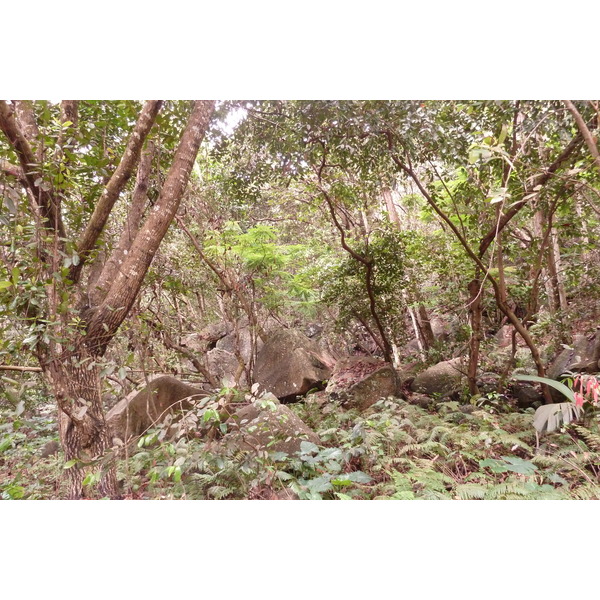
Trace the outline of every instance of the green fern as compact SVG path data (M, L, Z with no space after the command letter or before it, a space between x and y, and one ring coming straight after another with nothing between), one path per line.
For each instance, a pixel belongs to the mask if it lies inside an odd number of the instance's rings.
M465 483L465 484L456 485L455 492L459 499L463 500L482 499L486 497L487 490L487 486L477 484L473 483Z
M587 446L592 450L598 452L600 451L600 435L591 431L585 427L578 425L574 425L573 427L577 432L577 433L583 437L585 441Z
M436 454L444 456L450 452L450 449L442 443L435 441L425 441L425 442L413 444L409 444L405 446L398 451L400 455L410 454L417 456L429 454Z
M593 485L588 483L578 487L570 492L570 498L580 500L600 500L600 486Z
M224 499L234 494L234 489L226 486L220 485L215 485L208 488L207 493L208 497L220 500Z

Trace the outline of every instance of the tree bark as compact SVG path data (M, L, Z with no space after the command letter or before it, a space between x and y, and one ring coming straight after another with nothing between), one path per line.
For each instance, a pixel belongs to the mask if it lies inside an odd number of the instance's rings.
M4 101L0 101L0 128L4 133L18 158L23 175L32 198L35 204L34 210L39 207L41 217L45 220L43 225L49 229L57 231L60 239L66 237L64 226L58 208L59 204L53 193L50 183L44 180L44 171L40 162L40 156L36 156L25 133L14 118L14 109ZM32 135L37 129L28 117L24 118L27 124L27 132Z
M77 252L80 258L79 263L70 269L70 280L78 282L83 267L89 255L105 226L115 203L133 172L140 157L141 150L162 105L162 101L147 101L142 109L135 127L128 141L125 151L117 168L106 185L95 207L92 215L86 227L77 244Z
M471 334L469 342L469 360L467 377L468 379L469 392L473 395L479 394L479 390L477 384L477 376L479 357L480 344L482 337L482 301L483 289L481 281L475 279L468 284L469 298L469 311L471 323Z
M566 100L564 102L576 121L577 126L593 158L597 168L600 170L600 152L598 149L597 142L581 115L573 103L572 101Z
M147 195L148 185L155 149L154 145L151 141L142 155L138 169L135 187L132 195L132 199L125 224L115 248L109 257L96 280L89 290L90 306L97 306L105 296L108 289L115 278L118 270L130 248L140 228L142 216L148 199Z
M191 115L157 201L135 238L128 253L104 299L98 307L88 324L86 343L92 353L101 356L120 325L126 317L134 302L153 258L177 211L200 146L214 109L214 101L196 101Z

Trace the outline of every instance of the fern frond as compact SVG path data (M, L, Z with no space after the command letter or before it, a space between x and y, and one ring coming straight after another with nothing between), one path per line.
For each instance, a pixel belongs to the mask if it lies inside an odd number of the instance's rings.
M600 500L600 487L595 485L587 484L579 487L575 489L570 491L570 498L581 500Z
M220 485L216 485L211 487L207 490L207 495L215 499L219 500L224 498L233 494L234 490L225 486Z
M486 493L485 498L490 500L509 499L507 496L515 497L521 499L529 494L522 482L512 480L508 480L505 482L491 486Z
M434 454L447 455L450 451L450 449L442 443L434 441L425 441L425 442L414 444L409 444L398 450L399 455L412 454L416 455L429 454Z
M488 432L490 437L498 443L503 445L508 448L512 448L515 445L529 451L533 451L532 447L521 439L521 437L515 434L512 434L502 429L498 429Z
M600 435L591 431L585 427L578 425L573 425L574 429L583 437L587 445L591 450L596 451L600 451Z
M442 442L452 433L453 429L448 427L442 426L437 426L432 429L428 438L428 441L438 441Z
M428 500L447 500L453 497L446 491L443 492L438 490L433 490L425 488L419 496L419 499Z
M467 483L456 486L455 492L461 500L483 499L486 497L487 487L485 486L472 483Z
M415 495L412 491L406 490L402 490L404 491L399 491L395 493L391 496L392 499L401 500L412 500L416 499Z

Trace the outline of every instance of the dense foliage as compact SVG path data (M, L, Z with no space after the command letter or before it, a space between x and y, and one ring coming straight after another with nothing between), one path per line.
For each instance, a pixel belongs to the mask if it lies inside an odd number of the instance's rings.
M133 101L81 101L71 121L66 105L43 101L7 106L0 138L0 436L0 492L4 498L65 498L69 493L61 475L80 464L62 452L39 454L48 442L64 443L57 425L63 410L55 383L47 377L48 356L68 356L82 373L89 367L99 379L98 408L104 413L153 374L174 374L209 390L215 403L186 416L194 425L173 437L169 422L146 432L132 449L87 463L82 486L94 496L108 459L127 498L270 498L525 499L598 498L600 440L594 402L537 441L532 408L518 408L508 386L515 371L535 376L542 385L552 359L579 334L592 335L599 323L600 163L588 141L595 138L600 119L597 103L546 101L228 101L216 106L180 204L123 319L106 338L102 352L81 352L92 332L101 335L97 306L112 314L122 309L95 298L94 280L119 252L131 224L135 194L144 195L135 228L159 212L167 180L192 110L189 102L165 102L157 111L97 239L83 250L81 240L128 152L146 104ZM258 348L276 326L318 331L319 341L336 358L369 354L413 373L457 355L468 358L467 385L451 398L434 398L426 408L413 405L408 387L402 397L383 398L365 413L345 409L332 397L325 406L309 396L290 406L322 439L322 447L306 442L298 455L227 453L211 444L227 431L215 407L224 398L243 400L250 389ZM226 377L207 359L217 340L200 336L214 326L237 336L230 352L240 366ZM12 109L35 158L35 181L28 181L18 143L8 134ZM596 370L586 378L571 376L580 407L584 392L597 397ZM507 351L498 348L495 336L508 324L515 333ZM494 391L480 389L481 375L496 374ZM146 178L141 186L144 156L147 160ZM247 349L241 333L251 331Z

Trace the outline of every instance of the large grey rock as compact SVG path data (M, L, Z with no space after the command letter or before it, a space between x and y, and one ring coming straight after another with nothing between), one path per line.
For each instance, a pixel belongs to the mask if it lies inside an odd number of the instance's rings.
M326 390L331 397L340 399L344 408L357 408L363 412L383 397L396 395L398 391L398 377L392 366L379 359L367 357L350 357L337 362Z
M222 440L222 444L229 449L234 448L255 452L267 451L282 452L292 455L299 451L302 441L309 441L315 444L321 444L319 437L294 413L288 407L281 404L276 397L271 394L265 394L259 399L239 410L226 421L229 431Z
M260 351L263 345L263 342L257 332L254 330L247 317L243 317L238 320L236 324L230 328L226 335L216 342L216 348L224 350L234 355L239 354L245 363L249 363L253 357L254 353ZM265 321L261 322L261 326L264 331L268 332L277 326L277 322L270 318Z
M254 371L254 381L259 384L259 389L273 393L277 398L291 400L307 392L313 387L322 387L322 382L330 378L332 361L319 347L317 343L309 338L299 331L292 329L287 330L283 329L272 334L258 354Z
M532 384L525 382L516 382L512 384L510 388L512 396L516 399L518 407L524 409L528 408L537 402L544 402L543 394ZM560 401L564 401L564 398Z
M178 409L190 408L194 401L207 396L207 392L201 389L189 385L170 376L164 376L155 379L140 391L134 391L114 406L106 415L107 424L113 438L117 437L123 441L127 441L134 436L140 435L150 427L162 421L166 415Z
M584 335L577 335L574 340L572 347L563 349L552 362L547 371L548 377L555 379L559 378L565 371L580 371L594 373L598 372L599 368L600 352L600 331L597 330L594 334L586 336Z
M576 335L572 347L563 349L555 358L547 369L547 377L554 379L559 379L566 371L596 373L600 370L599 358L600 360L600 331L597 329L595 333L587 336L583 335ZM563 395L553 388L550 388L551 395L555 402L560 402L564 401Z
M248 383L246 379L244 366L240 364L238 358L232 353L217 347L206 353L207 367L210 373L224 385L229 387L237 380L238 384L243 387L247 387Z
M430 396L437 395L443 396L451 393L461 386L465 377L466 368L462 358L456 358L451 360L441 362L427 369L415 377L411 385L411 391L426 394Z

